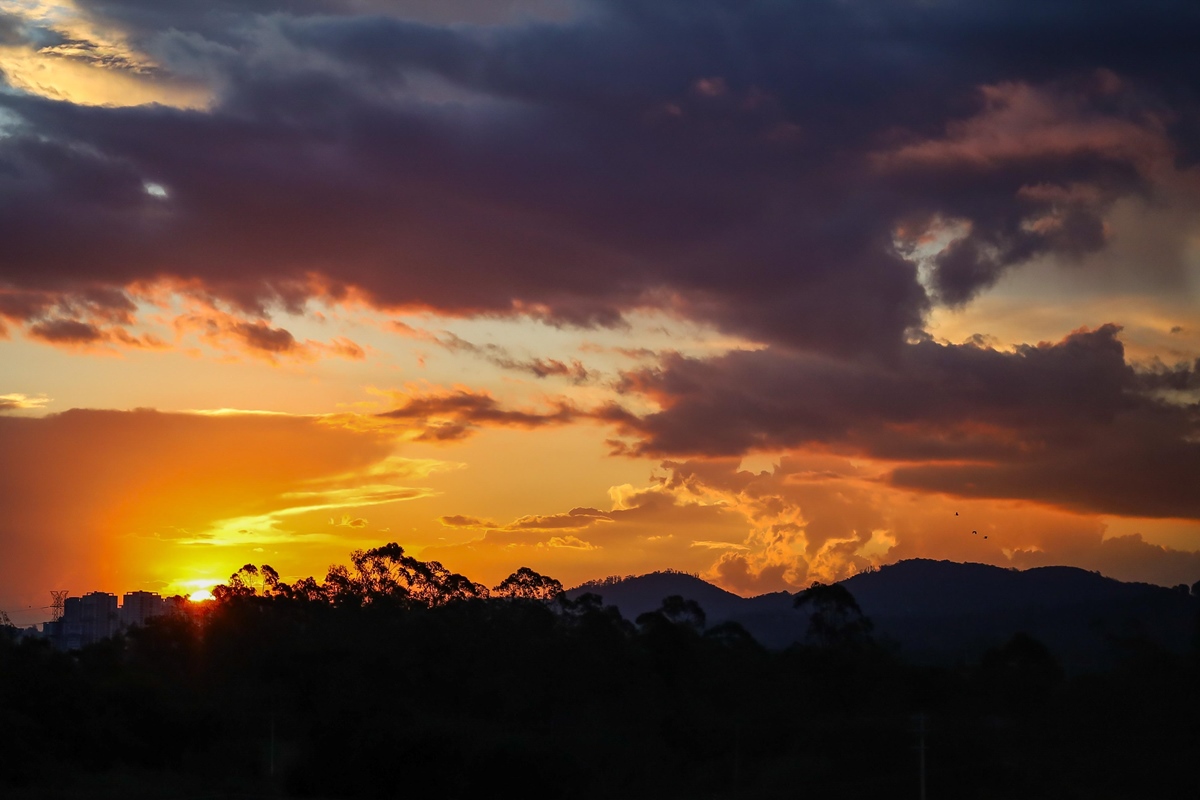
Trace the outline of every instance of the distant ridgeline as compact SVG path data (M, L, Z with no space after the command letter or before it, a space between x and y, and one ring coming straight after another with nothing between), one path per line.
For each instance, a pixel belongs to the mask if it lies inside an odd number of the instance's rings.
M641 575L614 575L584 582L571 590L571 594L593 591L610 587L640 578L645 578L662 575L676 575L689 577L700 580L698 573L676 570L668 568Z
M1196 797L1200 724L1200 651L1193 636L1200 601L1187 590L1122 583L1076 569L1007 570L975 564L910 560L830 586L742 598L675 570L595 582L564 592L560 582L524 567L490 589L438 564L414 559L395 543L351 554L350 564L331 566L323 580L283 581L270 566L246 565L214 591L214 603L183 603L166 613L149 597L129 604L149 612L141 622L69 653L0 625L0 796L7 800L77 797L133 800L169 797L472 798L536 794L539 800L859 798L916 797L922 768L931 797L1086 797L1091 800ZM87 600L101 618L111 623L115 597Z
M977 660L990 648L1020 632L1044 642L1067 669L1109 668L1122 658L1123 651L1144 644L1180 654L1194 644L1200 600L1187 587L1170 588L1140 583L1125 583L1074 567L1042 567L1022 571L981 564L911 559L854 576L841 582L874 625L874 637L917 663L948 663ZM803 639L804 629L798 625L793 593L779 592L745 599L685 573L666 571L635 577L587 583L567 591L569 598L595 591L630 620L660 606L663 596L676 595L696 601L706 612L709 625L727 621L737 622L766 647L783 648Z

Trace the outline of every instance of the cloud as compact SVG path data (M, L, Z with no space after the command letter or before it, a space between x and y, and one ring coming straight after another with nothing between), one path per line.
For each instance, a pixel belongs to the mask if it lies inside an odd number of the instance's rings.
M888 169L919 169L931 167L949 170L1000 170L1022 162L1059 161L1080 157L1101 159L1131 165L1146 173L1158 168L1172 155L1161 120L1147 113L1143 119L1124 118L1090 106L1087 94L1036 88L1024 83L1013 82L980 87L983 109L973 117L948 123L944 137L903 145L894 150L877 156L877 161ZM1100 86L1090 87L1091 93L1106 97L1120 91L1120 80L1109 71L1097 76Z
M284 13L300 15L384 15L436 24L461 24L492 25L525 21L563 19L572 13L575 5L569 0L392 0L247 0L235 3L220 0L202 8L183 0L84 0L77 4L92 17L122 26L144 35L174 27L182 30L202 32L210 36L228 35L230 25L257 16Z
M839 457L812 451L795 451L768 471L752 472L737 468L737 460L667 462L661 485L679 496L703 496L745 519L745 534L740 546L709 550L717 557L701 570L703 577L744 595L801 588L813 580L836 581L868 568L908 558L941 558L1024 568L1043 565L1070 564L1118 578L1172 585L1192 580L1200 554L1149 543L1139 534L1108 536L1108 526L1100 517L1054 509L1029 503L923 495L879 480L886 468L868 468Z
M878 167L895 178L913 198L913 209L925 204L928 216L924 222L908 221L904 228L927 236L952 216L961 232L931 258L930 286L941 300L958 306L995 282L1006 269L1049 252L1074 260L1105 247L1109 238L1106 218L1117 198L1171 179L1175 149L1167 134L1160 110L1126 87L1113 73L1101 70L1091 82L1041 87L1012 82L980 87L983 108L972 118L950 122L943 137L905 144L872 156ZM902 252L914 255L912 242L900 245ZM927 189L936 180L936 192Z
M465 388L424 390L416 386L410 386L407 392L396 393L395 398L400 403L399 407L376 415L381 420L394 420L416 430L415 440L436 442L461 440L473 434L481 426L505 427L527 429L568 424L588 416L564 400L551 400L549 411L504 409L491 394Z
M756 570L751 566L749 559L739 554L731 553L722 556L713 567L713 579L721 586L744 596L754 596L780 591L795 592L797 587L786 579L785 574L788 568L782 564L766 566Z
M467 528L492 529L501 527L493 521L471 516L459 515L446 515L439 518L439 522L444 526L454 528Z
M465 516L443 518L441 523L457 527L481 529L480 537L466 542L426 548L420 556L436 559L479 580L497 582L520 566L526 566L570 584L592 579L599 575L641 573L651 569L686 568L698 572L710 566L713 549L691 546L695 540L710 544L723 541L735 548L747 537L745 517L722 506L679 496L672 490L656 484L646 487L616 487L610 491L614 503L610 511L581 507L557 514L526 515L502 526Z
M507 525L505 530L550 530L571 529L580 530L601 521L613 521L613 517L607 513L591 508L576 508L565 514L543 515L534 515L522 517Z
M573 536L569 535L564 537L551 537L545 544L546 547L555 548L562 548L586 551L599 549L597 546Z
M50 344L73 348L89 349L109 345L134 348L164 349L170 346L153 334L144 334L137 336L118 326L102 328L91 323L68 319L50 319L30 326L26 332L32 338Z
M71 3L8 3L0 16L0 68L8 85L20 91L77 104L119 106L158 103L190 107L204 107L211 99L205 87L164 67L146 50L141 49L113 25L89 19Z
M581 530L601 521L612 521L613 517L607 513L591 508L575 508L569 512L561 514L523 516L507 524L502 525L490 520L464 515L449 515L440 517L439 521L443 526L455 528L465 528L495 531L534 531Z
M752 340L837 353L889 352L922 322L932 302L963 303L1009 268L1040 254L1074 255L1105 247L1105 211L1115 199L1151 190L1194 151L1188 109L1168 90L1196 59L1175 35L1184 6L1117 5L1080 26L1064 9L1048 14L900 3L880 9L873 23L843 3L821 2L791 9L769 2L660 3L650 10L611 0L549 22L477 28L356 3L226 4L200 13L184 4L88 3L86 19L118 29L138 52L155 52L162 74L197 75L212 99L203 110L154 105L96 108L25 94L6 95L1 102L15 121L0 147L8 178L0 195L3 276L13 290L60 293L172 279L197 282L227 303L268 305L291 292L333 301L352 295L382 308L431 310L452 315L526 315L560 324L616 325L631 311L656 307ZM969 222L969 233L934 258L930 291L920 281L920 259L896 246L897 232L936 218ZM1058 203L1028 190L1043 185L1096 187L1100 201ZM249 346L277 354L289 348L280 328L255 326L240 331ZM513 368L572 377L573 364L519 359ZM1129 29L1163 44L1160 53L1122 43ZM1009 47L1014 30L1038 33L1019 54ZM483 7L470 4L444 13L479 20ZM1079 63L1108 68L1079 77ZM166 198L147 193L148 182L164 187Z
M1147 542L1141 534L1133 534L1104 538L1095 536L1083 546L1076 545L1069 550L1064 549L1048 552L1037 550L1022 551L1014 554L1013 563L1023 568L1054 565L1066 562L1083 568L1097 571L1120 580L1154 583L1165 585L1194 584L1200 571L1200 553L1180 550Z
M905 346L896 363L850 362L774 350L736 351L714 359L667 357L659 367L626 373L623 390L652 399L662 410L639 417L610 415L634 441L631 452L642 454L734 454L812 446L898 463L889 479L898 486L974 497L1031 498L1079 510L1129 515L1200 518L1200 505L1189 478L1200 470L1200 445L1193 399L1182 404L1161 398L1156 391L1165 385L1194 393L1194 366L1142 371L1126 362L1117 326L1107 325L1093 331L1078 330L1057 343L1024 344L1008 352L974 344L954 345L925 341Z
M430 342L453 353L466 353L480 357L503 369L526 373L540 379L551 377L565 377L578 385L593 381L598 377L577 359L570 359L568 363L559 359L536 357L522 359L516 357L506 348L493 343L475 344L447 331L436 333L417 329L403 322L393 321L390 326L392 330L419 340Z
M53 400L43 395L37 396L31 396L19 393L0 394L0 412L19 410L35 410L43 408Z

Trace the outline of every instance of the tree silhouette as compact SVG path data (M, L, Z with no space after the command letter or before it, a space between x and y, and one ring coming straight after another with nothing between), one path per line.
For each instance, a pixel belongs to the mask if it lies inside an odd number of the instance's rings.
M259 575L259 569L254 564L246 564L236 572L232 574L227 584L214 587L212 593L215 599L222 601L237 597L252 597L257 595L257 591L254 587L255 580Z
M563 591L563 586L558 580L542 575L530 568L523 566L507 577L493 589L495 596L518 599L549 601L558 597Z
M684 625L697 632L701 632L706 626L706 614L696 600L686 599L679 595L672 595L664 599L660 610L664 617L673 623Z
M840 584L825 584L815 582L796 596L793 605L798 610L810 609L806 639L812 643L826 647L863 644L869 641L873 625L864 614L851 593Z
M458 600L487 598L489 593L486 587L448 569L437 561L423 562L405 554L403 547L393 542L374 548L351 552L351 565L331 565L322 584L310 576L291 586L281 581L277 571L267 565L260 567L248 563L231 576L228 583L214 588L213 595L219 601L258 596L254 582L262 583L262 597L276 596L287 599L324 602L334 606L360 607L382 603L401 606L437 607Z

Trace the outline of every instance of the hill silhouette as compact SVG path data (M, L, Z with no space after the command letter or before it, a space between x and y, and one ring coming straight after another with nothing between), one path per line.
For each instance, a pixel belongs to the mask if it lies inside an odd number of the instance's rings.
M1196 632L1197 597L1181 590L1140 583L1126 583L1074 567L1040 567L1022 571L983 564L911 559L852 577L842 582L874 622L878 637L895 645L907 659L920 663L948 663L977 660L984 652L1020 632L1042 640L1067 669L1108 669L1133 649L1151 647L1177 653L1187 650ZM572 598L593 591L629 619L659 607L663 598L675 594L698 602L705 611L710 625L728 621L738 622L762 644L778 650L802 639L807 627L793 606L793 595L783 591L745 599L685 573L661 572L588 584L567 591Z
M614 577L585 583L566 592L573 600L586 593L593 593L602 597L606 605L616 605L624 618L632 621L644 613L658 609L665 597L676 595L695 601L704 609L710 624L737 618L743 615L747 599L709 583L692 574L676 571L659 571L638 576Z

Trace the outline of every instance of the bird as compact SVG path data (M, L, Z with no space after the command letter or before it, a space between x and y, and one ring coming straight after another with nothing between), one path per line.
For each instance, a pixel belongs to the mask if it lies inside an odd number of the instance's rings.
M984 537L985 540L989 538L988 537L986 534Z
M955 516L959 516L959 514L956 510L955 515Z
M973 535L977 535L977 531L973 530L972 533ZM986 536L985 537L986 539Z

